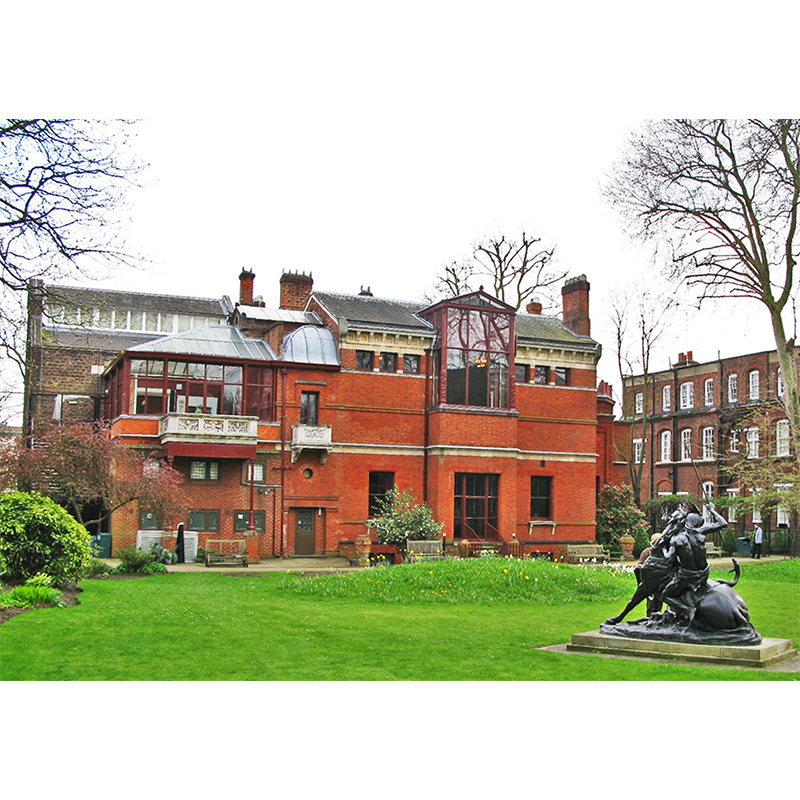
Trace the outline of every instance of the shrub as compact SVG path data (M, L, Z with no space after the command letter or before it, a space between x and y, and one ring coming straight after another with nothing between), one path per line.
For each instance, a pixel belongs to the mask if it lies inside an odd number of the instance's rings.
M381 544L395 545L404 550L407 539L432 540L442 536L443 523L437 523L433 518L431 510L426 503L418 503L408 489L400 492L395 488L390 491L382 502L379 516L366 522L369 528L374 529Z
M53 584L53 580L51 576L40 572L25 581L25 586L40 586L48 588L52 588Z
M111 567L104 561L93 557L86 568L85 577L92 578L110 574L112 571Z
M81 579L91 556L90 536L84 527L53 501L36 493L11 492L0 495L0 563L11 581L23 581L40 573L51 577L54 583L58 584Z
M38 606L56 607L61 605L61 593L56 589L47 586L26 584L22 586L16 586L7 593L0 595L0 605L27 608Z
M120 548L118 553L121 563L112 571L117 574L141 574L146 575L159 574L163 574L167 572L166 566L156 561L156 553L152 550L146 551L133 546L123 548Z
M736 531L728 527L723 529L721 536L721 548L726 555L735 554L737 550L737 540Z
M633 536L635 540L642 535L649 544L649 528L645 515L635 504L631 487L626 485L606 485L600 495L596 513L598 541L610 545L618 543L621 536L626 535Z

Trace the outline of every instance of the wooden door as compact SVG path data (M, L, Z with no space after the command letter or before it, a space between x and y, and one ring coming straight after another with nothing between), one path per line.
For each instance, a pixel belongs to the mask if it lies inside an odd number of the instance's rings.
M314 555L316 550L315 545L315 519L317 510L312 508L299 508L295 510L295 555Z

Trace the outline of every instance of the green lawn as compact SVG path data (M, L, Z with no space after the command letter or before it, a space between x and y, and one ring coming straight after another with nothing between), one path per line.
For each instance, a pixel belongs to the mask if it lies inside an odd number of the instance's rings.
M572 633L596 629L601 621L621 609L635 585L631 576L598 577L591 570L526 564L503 574L509 563L496 559L491 567L483 565L483 583L497 585L496 596L513 598L490 600L442 594L442 586L453 581L453 565L388 568L395 594L392 603L380 598L381 590L364 593L357 588L381 580L381 569L314 581L278 573L236 575L179 573L131 580L85 580L79 607L33 610L0 625L0 678L7 680L70 681L81 680L602 680L797 680L797 674L647 663L538 651L537 647L568 642ZM800 587L795 577L793 572L769 570L770 565L747 567L738 588L748 602L754 624L764 637L790 638L800 646ZM520 601L520 590L555 580L584 581L579 599L533 591ZM430 587L426 595L418 597L420 581Z

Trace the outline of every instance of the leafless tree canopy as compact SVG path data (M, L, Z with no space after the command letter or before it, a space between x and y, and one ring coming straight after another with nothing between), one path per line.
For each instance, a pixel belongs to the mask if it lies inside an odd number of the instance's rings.
M800 460L800 403L797 380L797 350L785 330L784 312L792 309L796 291L795 270L798 253L798 208L800 204L800 120L691 120L654 120L632 139L605 192L608 199L623 212L633 234L657 239L670 247L675 275L702 289L703 297L719 296L753 298L764 304L768 311L786 389L784 397L794 439L796 455Z
M546 294L550 288L560 283L566 276L566 271L553 270L551 262L555 248L547 249L541 246L541 239L528 235L523 231L518 238L508 239L504 236L487 238L477 243L469 260L445 264L437 278L433 288L436 298L457 296L476 289L479 285L488 284L486 291L519 310L523 304L539 292Z
M126 207L126 192L142 168L130 157L129 142L130 123L118 121L0 119L0 354L21 362L18 333L24 317L24 293L32 279L62 280L80 275L95 275L96 270L116 265L138 263L138 259L130 255L120 234L120 222Z

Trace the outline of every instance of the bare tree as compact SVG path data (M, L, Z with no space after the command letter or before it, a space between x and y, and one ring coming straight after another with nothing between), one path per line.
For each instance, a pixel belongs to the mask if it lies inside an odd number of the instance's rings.
M126 207L126 192L142 168L130 155L129 141L130 123L122 121L0 119L0 357L8 358L24 369L24 342L21 337L25 315L25 293L32 279L61 280L78 276L98 276L99 270L121 265L137 265L141 260L129 252L121 235L121 216Z
M681 120L650 121L641 134L633 137L604 194L624 214L634 235L666 242L671 250L674 275L702 289L702 297L752 298L763 304L769 315L785 388L784 401L791 427L795 456L800 465L800 398L798 394L798 356L794 340L786 335L786 317L793 308L798 240L797 232L800 197L800 120Z
M551 262L555 248L548 249L541 247L541 239L530 236L522 231L518 239L508 239L504 236L488 237L476 243L470 260L450 263L444 266L434 285L434 291L438 297L450 297L474 290L481 279L488 279L494 296L519 310L528 299L540 292L546 293L548 289L562 282L566 275L566 271L553 270Z
M651 365L653 355L659 341L668 330L672 314L680 304L674 295L663 292L653 280L645 284L634 284L613 294L611 298L611 321L615 334L615 350L621 382L624 388L626 380L632 381L629 395L631 406L623 409L623 416L630 419L630 445L629 474L636 504L641 506L641 491L650 416L653 412L652 406L653 400ZM634 444L638 430L641 432L641 451L637 459ZM641 394L641 407L636 402L636 394ZM631 379L635 374L637 378L635 384Z

